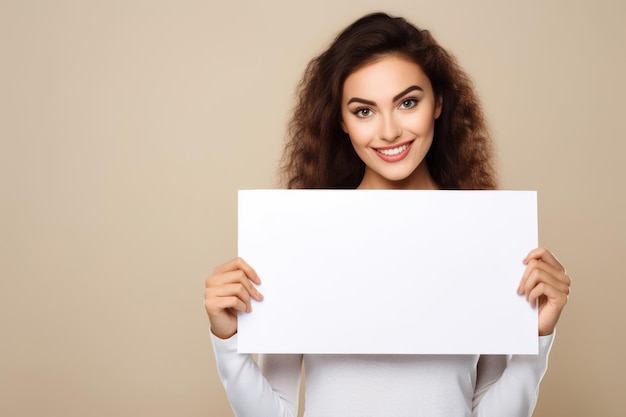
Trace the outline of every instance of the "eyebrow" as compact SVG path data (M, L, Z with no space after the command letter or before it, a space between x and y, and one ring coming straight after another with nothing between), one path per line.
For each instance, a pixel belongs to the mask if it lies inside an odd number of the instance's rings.
M412 85L404 90L400 93L393 97L392 101L394 102L409 93L416 90L420 91L424 91L422 88L416 85ZM354 102L356 102L368 105L374 106L376 103L372 101L356 97L352 97L347 103L348 105Z

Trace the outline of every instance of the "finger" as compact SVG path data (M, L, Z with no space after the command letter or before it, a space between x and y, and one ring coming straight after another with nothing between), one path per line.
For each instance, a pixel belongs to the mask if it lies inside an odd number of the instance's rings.
M533 249L526 257L522 263L527 264L533 259L540 260L565 273L565 268L551 252L546 248L540 245L540 247Z
M553 267L552 265L542 261L541 260L531 259L528 264L527 268L525 270L518 286L518 294L522 294L524 292L523 290L526 286L529 279L533 273L538 270L544 272L549 275L557 279L567 286L571 285L571 281L570 277L561 270Z
M533 268L524 282L519 292L517 293L521 294L525 293L528 297L533 289L542 283L548 284L564 294L569 294L569 286L562 277L557 276L552 273L540 268Z
M236 297L239 299L245 304L247 313L251 311L251 301L250 303L251 296L247 289L242 285L238 283L233 284L228 284L218 287L210 288L205 291L205 299L212 301L221 298Z
M205 284L206 288L214 288L229 284L233 284L237 283L245 287L248 292L252 295L252 297L259 301L263 300L263 296L251 282L247 274L242 269L237 269L208 277Z
M240 312L246 312L248 308L242 300L235 296L231 296L227 297L221 297L213 298L205 300L205 304L207 311L217 315L222 312L232 310Z
M527 298L530 304L533 308L537 306L538 299L543 296L547 297L547 301L553 305L558 306L559 310L567 303L568 295L555 287L546 283L542 282L533 288L529 293Z
M256 272L251 266L240 257L234 259L216 267L214 270L213 275L221 274L227 272L238 270L242 270L250 280L257 284L257 285L262 283Z

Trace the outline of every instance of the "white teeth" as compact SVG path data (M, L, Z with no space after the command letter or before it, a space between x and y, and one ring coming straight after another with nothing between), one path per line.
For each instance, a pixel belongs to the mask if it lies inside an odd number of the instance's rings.
M392 156L397 155L403 152L408 148L408 143L397 148L389 149L378 149L377 151L383 154L388 156Z

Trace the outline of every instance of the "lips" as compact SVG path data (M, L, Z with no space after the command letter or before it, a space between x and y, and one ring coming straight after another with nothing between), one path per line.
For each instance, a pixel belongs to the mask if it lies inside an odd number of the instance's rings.
M387 162L396 162L401 160L405 158L409 151L413 143L412 141L390 147L378 148L374 148L378 156L382 159Z

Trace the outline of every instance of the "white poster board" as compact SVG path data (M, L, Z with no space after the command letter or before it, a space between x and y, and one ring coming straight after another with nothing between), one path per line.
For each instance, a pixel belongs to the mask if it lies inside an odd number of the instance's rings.
M260 302L252 301L252 313L239 313L238 330L239 351L249 353L444 354L537 354L537 313L516 290L525 268L522 262L527 253L538 245L536 191L261 190L239 191L238 252L259 274L262 284L258 287L265 299Z

